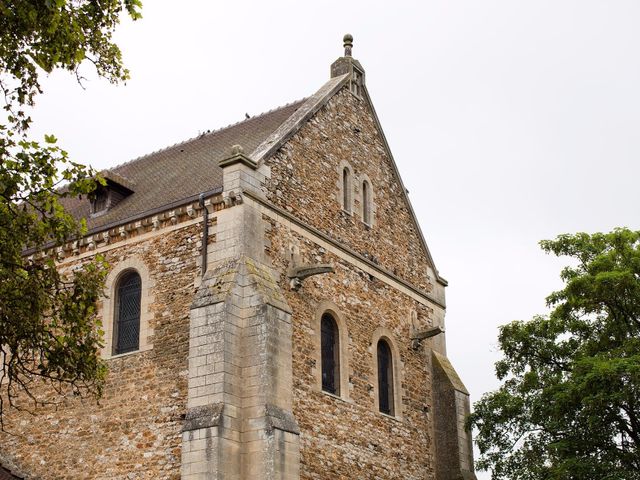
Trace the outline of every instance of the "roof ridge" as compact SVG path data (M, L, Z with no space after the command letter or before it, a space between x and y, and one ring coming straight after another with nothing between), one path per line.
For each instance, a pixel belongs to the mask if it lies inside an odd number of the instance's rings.
M310 97L305 97L295 100L256 115L225 126L217 129L208 131L181 141L139 156L116 165L105 169L111 171L116 169L139 161L151 156L188 143L206 136L216 134L252 120L261 118L267 115L286 108L294 104L306 101Z

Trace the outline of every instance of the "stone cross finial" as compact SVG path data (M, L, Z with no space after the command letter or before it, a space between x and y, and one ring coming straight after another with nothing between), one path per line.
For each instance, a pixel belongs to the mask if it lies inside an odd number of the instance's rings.
M353 36L350 34L345 34L343 38L343 39L345 51L344 57L351 57L352 55L353 40Z

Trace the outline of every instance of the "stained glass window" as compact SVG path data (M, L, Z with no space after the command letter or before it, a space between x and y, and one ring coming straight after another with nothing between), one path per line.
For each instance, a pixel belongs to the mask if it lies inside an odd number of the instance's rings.
M384 340L379 340L377 345L378 381L379 411L390 415L394 415L394 399L393 362L392 355L388 343Z
M114 354L121 354L139 349L140 320L141 306L141 279L139 274L134 271L129 271L122 275L118 282L116 290L116 315L114 325Z
M321 351L322 385L323 390L336 395L340 395L340 372L339 349L339 334L337 325L334 318L329 314L323 314L321 321Z

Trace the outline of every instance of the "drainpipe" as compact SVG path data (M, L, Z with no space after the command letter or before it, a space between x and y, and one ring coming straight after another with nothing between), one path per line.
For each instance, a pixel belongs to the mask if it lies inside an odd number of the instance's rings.
M203 211L203 222L202 245L201 249L202 265L202 275L204 278L207 268L207 260L208 238L208 210L205 204L204 197L204 193L199 194L199 204Z

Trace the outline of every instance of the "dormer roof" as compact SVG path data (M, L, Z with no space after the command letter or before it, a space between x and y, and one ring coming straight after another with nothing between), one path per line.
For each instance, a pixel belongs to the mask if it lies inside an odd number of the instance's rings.
M112 188L116 188L130 194L135 192L135 187L136 183L131 179L119 174L115 171L109 170L100 171L100 175L106 180L108 186Z

